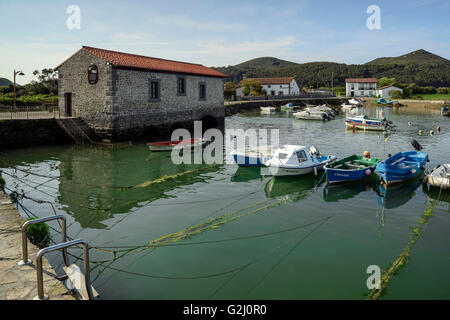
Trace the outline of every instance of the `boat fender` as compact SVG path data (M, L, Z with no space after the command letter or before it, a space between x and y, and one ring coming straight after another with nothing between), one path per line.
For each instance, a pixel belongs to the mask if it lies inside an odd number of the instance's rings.
M365 172L365 174L368 176L372 174L370 173L372 173L370 169L367 169Z
M423 178L422 184L425 185L428 183L428 175L424 175L426 176Z

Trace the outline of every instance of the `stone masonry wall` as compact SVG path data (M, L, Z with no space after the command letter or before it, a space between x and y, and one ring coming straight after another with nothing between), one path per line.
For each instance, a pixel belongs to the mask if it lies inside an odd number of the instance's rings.
M187 127L195 120L199 120L206 115L212 115L219 124L223 122L224 112L223 79L219 78L167 73L160 73L114 68L104 60L83 49L81 49L66 61L58 70L59 78L58 85L59 107L63 115L65 110L64 93L72 92L73 115L81 118L94 129L97 136L108 139L121 140L139 138L150 128L156 128L161 132L166 131L175 125ZM160 102L149 102L149 78L160 80ZM92 63L98 67L99 75L99 81L93 85L88 82L88 68ZM177 96L177 80L179 76L186 78L186 95ZM199 82L206 83L206 100L199 100Z
M147 128L152 126L165 130L176 124L187 126L195 120L199 120L206 115L212 115L219 123L223 122L224 112L223 79L210 77L163 73L118 69L113 71L115 88L113 100L114 130L117 139L134 134L138 135L143 133ZM160 102L149 102L149 79L156 79L160 81ZM186 95L177 96L177 78L180 76L184 77L186 84ZM206 83L206 100L199 100L199 82Z
M97 132L109 132L112 125L112 93L113 89L112 74L112 66L108 65L105 61L85 50L81 49L66 61L58 70L58 94L59 108L62 115L65 113L65 93L72 93L72 110L73 116L80 117L87 123ZM91 64L95 64L98 68L99 80L95 85L88 82L88 68Z

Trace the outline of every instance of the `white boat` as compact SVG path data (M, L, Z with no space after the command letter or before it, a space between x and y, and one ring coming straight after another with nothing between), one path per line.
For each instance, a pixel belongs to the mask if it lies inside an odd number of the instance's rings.
M323 111L313 110L303 110L305 111L301 111L293 113L293 116L297 118L297 119L310 120L331 120L331 118L327 113Z
M305 108L305 111L314 111L325 112L330 117L334 117L337 113L335 110L325 105L317 105L319 106L314 106Z
M354 105L358 107L358 106L362 106L363 104L360 100L353 98L349 100L348 103Z
M360 115L352 117L347 117L345 121L345 124L347 128L356 129L367 130L378 131L382 131L386 130L389 125L390 127L390 122L384 119L380 120L381 119L371 119L369 118L365 115Z
M450 189L450 164L442 164L433 169L434 170L430 173L432 174L427 175L427 180L430 185L436 187L446 189Z
M268 107L260 107L261 112L268 113L275 112L276 108L275 110L275 107L270 107L270 106Z
M235 162L241 167L260 167L264 166L264 164L270 157L272 150L272 146L259 146L257 147L249 147L244 149L232 151L231 154Z
M321 155L315 146L311 146L308 150L305 146L293 145L286 145L274 151L271 158L265 162L265 168L261 168L261 175L268 176L283 176L302 175L312 173L316 173L327 164L335 160L337 156L331 155L325 156Z
M346 101L345 103L341 104L342 109L347 110L351 110L355 108L356 106L352 104L350 104Z

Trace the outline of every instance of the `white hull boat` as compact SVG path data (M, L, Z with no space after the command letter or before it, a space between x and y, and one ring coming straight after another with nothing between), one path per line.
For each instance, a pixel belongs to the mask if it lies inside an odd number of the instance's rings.
M272 150L271 146L259 146L257 147L252 147L241 150L232 151L231 154L235 162L241 167L263 167L265 162L269 159L271 154Z
M261 112L266 113L276 112L274 111L276 110L275 107L260 107Z
M355 108L355 105L349 104L347 102L345 103L344 103L341 105L342 109L347 110L351 110Z
M450 189L450 164L444 164L436 167L432 172L432 173L427 176L428 180L428 183L432 186L445 189Z
M309 111L307 110L303 110L305 111L301 111L294 113L292 115L298 119L307 120L330 120L330 117L326 112L313 110Z
M278 176L286 176L303 175L311 173L316 173L323 168L327 164L337 159L336 156L331 155L323 156L319 153L316 147L312 146L307 150L306 146L286 145L274 151L274 152L271 158L265 164L267 168L261 168L261 175Z
M354 105L358 107L358 106L362 106L364 104L361 101L353 98L349 100L348 103L352 105Z

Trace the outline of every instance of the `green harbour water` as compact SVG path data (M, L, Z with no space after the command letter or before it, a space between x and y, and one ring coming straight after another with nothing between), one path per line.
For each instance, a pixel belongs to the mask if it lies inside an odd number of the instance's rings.
M151 153L143 142L110 148L72 145L35 147L1 152L0 157L8 194L12 189L25 194L18 211L26 218L31 212L41 217L54 214L51 205L33 200L43 200L53 203L57 213L67 215L69 237L89 240L93 284L103 299L365 299L369 291L366 286L368 265L377 265L384 269L399 255L410 240L411 226L416 224L437 194L423 189L421 178L387 189L380 188L376 176L361 182L329 187L323 174L284 178L261 177L258 168L238 168L236 164L213 165L173 165L169 153ZM225 129L255 129L278 128L280 132L280 144L316 145L322 154L333 154L340 158L369 150L373 157L384 159L386 155L412 149L411 139L417 139L429 154L428 168L450 161L450 118L440 116L439 110L427 110L366 107L359 111L373 117L388 117L398 128L386 137L382 133L345 130L343 114L330 122L297 120L286 111L264 116L258 110L226 117ZM420 238L411 251L410 261L393 277L382 299L450 299L450 279L446 276L450 266L450 195L443 194ZM200 231L178 241L167 241L156 247L135 249L122 256L125 250L186 229L193 226ZM63 261L57 254L49 257L53 266L59 270ZM71 249L73 255L82 256L81 250ZM60 242L60 235L53 231L53 239ZM58 222L50 222L51 226L59 230Z

